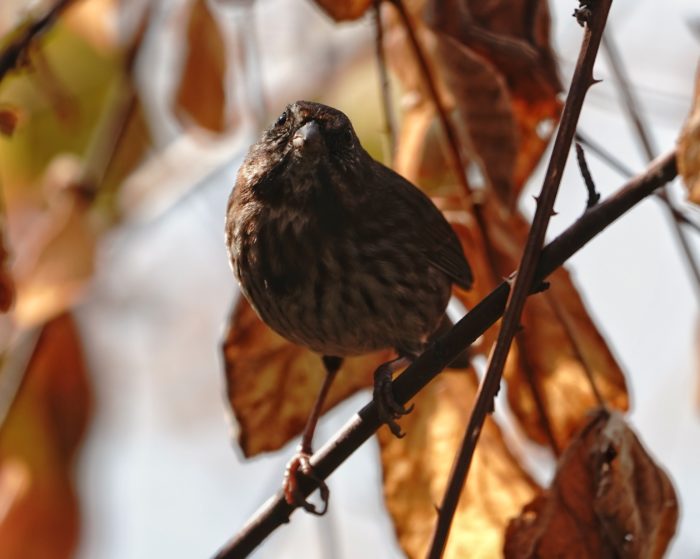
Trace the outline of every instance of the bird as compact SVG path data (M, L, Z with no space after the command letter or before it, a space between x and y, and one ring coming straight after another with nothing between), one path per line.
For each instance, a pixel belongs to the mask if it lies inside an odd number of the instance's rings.
M263 322L287 340L320 354L326 375L306 426L297 452L287 465L283 483L285 500L315 514L324 514L328 505L328 487L315 474L310 463L313 435L323 402L344 358L391 347L397 356L374 371L374 398L380 418L396 436L404 436L396 420L412 410L395 401L392 389L392 374L414 361L446 319L445 311L454 285L466 290L473 284L473 275L456 233L429 197L407 179L371 157L361 144L349 118L339 110L319 103L302 100L289 104L255 144L251 146L238 171L226 210L225 235L230 263L242 293ZM314 480L321 490L322 509L304 499L298 487L299 472Z

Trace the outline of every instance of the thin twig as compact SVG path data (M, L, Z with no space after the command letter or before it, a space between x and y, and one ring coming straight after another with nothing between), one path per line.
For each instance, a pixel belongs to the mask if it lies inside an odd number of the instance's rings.
M623 162L586 134L578 130L575 136L576 142L580 143L596 155L625 178L629 178L635 175L632 169Z
M31 43L50 28L64 9L68 7L74 0L58 0L45 14L32 23L28 25L24 31L14 40L7 45L0 54L0 82L9 71L18 67L24 62L27 50Z
M640 141L644 153L648 161L652 160L656 152L649 129L644 120L635 96L625 72L621 57L613 40L612 34L608 33L603 39L603 47L610 63L611 69L622 100L623 105ZM690 246L690 242L677 217L677 213L673 211L667 189L660 191L659 196L667 209L667 215L677 241L684 255L688 268L694 279L695 294L700 298L700 266Z
M375 55L377 60L380 82L381 94L384 117L384 136L388 142L387 161L393 161L395 155L396 145L396 140L393 109L391 101L391 97L387 67L384 46L384 38L383 27L381 19L381 0L374 0L375 48Z
M534 286L542 281L612 223L661 186L677 176L676 153L672 151L656 161L643 173L632 179L616 193L591 209L543 249L534 276ZM503 313L510 291L509 283L504 281L482 300L443 337L435 342L393 382L392 389L397 403L406 404L453 360L498 320ZM311 460L315 473L324 480L361 446L381 425L375 404L373 400L365 406L326 444L314 454ZM241 559L249 554L276 529L287 522L295 508L287 503L280 489L251 518L239 533L217 553L216 559ZM300 489L306 497L314 490L316 486L302 481Z
M624 178L629 178L634 175L633 171L617 158L602 146L583 133L578 131L576 135L576 141L582 144L620 174ZM654 197L660 199L666 204L676 220L683 225L693 229L696 233L700 233L700 224L694 221L672 202L666 194L665 189L663 189L654 193Z
M404 26L414 53L419 69L426 84L448 143L449 150L455 176L467 200L471 201L471 190L465 176L466 165L463 159L457 134L440 99L432 72L427 59L419 42L409 15L406 10L402 0L388 0L396 7Z
M600 194L596 189L591 173L586 160L584 151L580 143L575 142L577 160L588 194L586 209L589 209L599 202L600 198Z
M428 557L434 559L442 557L461 492L464 486L474 452L485 418L493 407L493 401L498 391L504 367L512 341L520 326L520 319L525 302L533 284L533 280L566 161L576 129L578 119L587 90L594 82L592 71L612 0L603 0L596 3L588 18L581 49L556 137L535 213L513 288L486 374L480 386L464 438L451 472L447 488L441 506Z

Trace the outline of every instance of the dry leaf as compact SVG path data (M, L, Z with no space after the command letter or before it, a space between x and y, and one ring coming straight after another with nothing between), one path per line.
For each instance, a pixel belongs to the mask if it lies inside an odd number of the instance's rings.
M437 517L436 508L442 499L454 457L460 445L476 393L477 381L473 371L463 372L449 371L438 376L415 399L415 410L400 421L407 435L404 439L396 439L384 427L378 431L384 475L384 491L387 507L393 519L400 545L410 558L425 558ZM479 440L464 492L461 497L451 530L444 557L449 558L491 559L500 555L504 540L504 530L508 522L534 495L538 488L508 450L498 427L488 416Z
M508 383L508 398L510 406L528 436L539 443L550 443L547 424L558 447L564 447L571 436L580 426L588 411L599 404L587 375L590 375L605 403L615 409L626 410L629 404L624 375L620 367L587 311L582 300L567 271L560 267L548 279L549 289L528 299L521 319L524 329L516 336L516 343L508 359L504 375ZM497 275L503 276L517 268L529 229L529 224L521 214L507 211L492 196L482 206L490 256ZM541 401L547 419L542 418L537 406L537 398ZM537 396L533 395L533 386L537 392Z
M24 326L40 324L72 307L83 294L88 280L92 277L98 230L89 212L89 202L82 197L79 183L82 172L80 163L71 156L62 156L55 159L46 171L43 181L43 189L47 205L46 210L32 217L15 212L14 228L10 236L15 241L14 252L16 256L13 268L13 273L17 286L17 297L15 316L18 323Z
M215 132L223 132L227 126L225 111L226 107L226 54L224 40L220 29L205 0L193 0L187 31L187 49L184 65L176 95L176 115L185 121L191 119L200 126Z
M432 49L423 31L423 43L431 54L442 91L443 103L450 107L449 94L468 109L457 116L469 130L480 132L459 136L467 155L476 152L482 160L482 169L501 197L510 207L514 204L521 189L539 161L555 128L562 105L557 97L561 87L556 71L555 59L549 43L549 14L546 2L494 2L452 0L436 2L412 2L412 13L423 15L442 45L442 54ZM406 135L416 135L412 121L418 118L413 107L407 114L401 136L397 167L420 184L432 187L435 182L444 182L450 168L442 155L434 161L435 143L444 143L441 130L437 129L438 137L421 135L410 146L405 144ZM405 45L399 45L396 49L404 58L398 60L401 66L395 68L409 91L419 91L424 80L405 63L410 54ZM452 39L461 43L463 51L482 66L480 77L475 81L468 68L459 68L449 59L458 58ZM469 89L483 91L483 97L470 99ZM489 94L489 88L497 84L499 91ZM470 120L468 106L476 111ZM434 176L430 175L433 168L440 172ZM424 134L426 130L424 126L416 128ZM427 94L420 91L421 99ZM431 148L433 153L422 152Z
M43 327L16 397L0 429L0 557L27 558L51 557L57 559L73 557L78 542L79 524L78 502L73 482L73 471L76 453L82 441L90 414L91 398L78 335L71 315L62 315Z
M558 448L563 448L585 418L589 410L599 404L588 376L593 379L601 398L613 409L626 410L629 405L625 379L619 365L589 315L567 271L561 267L549 277L549 290L528 299L521 320L524 327L518 334L509 354L504 373L508 386L509 405L527 436L540 444L553 444ZM459 201L454 199L439 200L437 204L446 210L446 216L455 230L469 259L475 277L474 288L470 293L455 289L455 294L467 308L471 308L518 266L520 257L528 232L528 224L520 214L507 211L493 196L487 196L483 204L476 207L479 217L459 209ZM489 356L500 325L494 325L472 347L472 351Z
M320 7L332 18L337 21L352 20L362 17L367 10L372 4L372 0L315 0L316 4Z
M561 457L552 486L524 508L522 515L510 523L506 535L505 556L510 559L553 557L584 559L617 558L654 559L662 557L675 531L678 518L678 506L672 484L665 472L652 460L620 414L599 410L579 433Z
M435 33L419 23L415 22L418 39L432 62L436 84L441 102L448 112L458 134L464 160L476 164L485 183L506 199L510 196L517 155L518 134L505 82L489 62L446 35ZM394 23L388 35L387 48L389 62L413 103L404 116L404 127L411 131L412 142L407 143L407 132L402 131L395 166L398 172L425 187L425 183L420 181L430 174L421 167L426 164L445 172L444 159L435 148L445 141L438 143L427 137L428 126L422 125L422 135L416 133L410 120L426 121L426 111L435 109L426 84L419 70L404 31L399 23ZM437 154L439 161L430 161Z
M259 319L244 297L239 297L229 321L223 348L228 400L238 424L238 441L245 455L252 456L264 451L276 450L302 431L325 376L320 356L305 348L292 344L274 332ZM391 358L391 353L386 351L359 357L346 359L332 386L324 406L324 412L357 391L373 385L373 373L377 366Z
M689 192L688 199L695 204L700 204L700 66L696 76L696 86L693 106L689 117L685 124L680 136L678 146L678 155L677 160L679 173L682 177Z

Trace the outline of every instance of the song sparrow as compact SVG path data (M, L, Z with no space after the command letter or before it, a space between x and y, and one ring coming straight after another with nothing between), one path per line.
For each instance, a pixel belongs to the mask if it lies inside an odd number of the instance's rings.
M391 389L391 375L422 351L428 338L442 322L453 283L468 290L473 277L455 233L431 200L410 182L375 160L363 149L347 116L334 108L312 102L300 101L290 104L250 150L239 171L227 206L226 237L232 267L242 291L262 320L282 336L321 355L328 374L303 434L299 451L286 468L285 489L287 500L319 514L326 512L328 488L318 479L325 507L320 513L300 495L295 481L298 469L314 479L310 461L312 437L324 397L344 357L390 347L397 351L398 358L381 366L375 373L374 397L381 417L398 437L402 435L396 419L409 411L395 401Z

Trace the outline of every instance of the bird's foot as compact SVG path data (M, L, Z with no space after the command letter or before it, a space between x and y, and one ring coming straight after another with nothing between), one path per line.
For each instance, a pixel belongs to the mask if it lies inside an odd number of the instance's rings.
M401 438L405 436L396 420L400 417L409 413L413 410L413 405L406 407L398 403L395 398L392 387L392 375L394 362L390 362L381 365L374 373L374 384L373 397L376 405L379 418L382 422L387 424L391 431L397 438Z
M310 462L311 457L311 453L300 449L295 456L289 461L286 467L283 483L283 487L285 499L288 504L301 507L307 512L319 516L323 515L327 512L330 492L327 485L315 472ZM298 474L306 476L318 486L322 502L322 505L320 509L314 504L306 500L299 487Z

